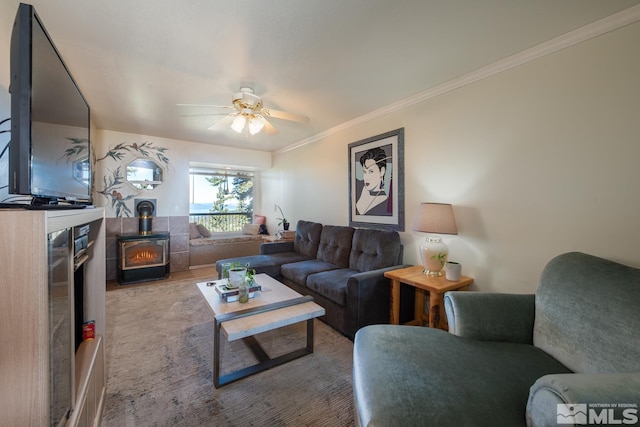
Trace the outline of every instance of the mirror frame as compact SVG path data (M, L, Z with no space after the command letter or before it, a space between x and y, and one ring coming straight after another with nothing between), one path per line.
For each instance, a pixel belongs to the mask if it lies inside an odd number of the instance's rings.
M152 190L156 188L164 182L165 169L154 160L150 158L137 158L126 164L125 180L137 190ZM130 168L143 169L151 170L152 180L146 179L142 179L136 180L133 172L130 172Z

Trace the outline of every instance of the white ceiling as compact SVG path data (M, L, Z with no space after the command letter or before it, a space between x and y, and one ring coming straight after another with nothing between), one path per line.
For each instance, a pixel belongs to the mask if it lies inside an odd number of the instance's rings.
M92 116L98 128L174 139L271 151L279 150L321 134L342 124L422 92L632 6L639 4L638 0L264 0L35 0L31 1L92 108ZM271 123L281 132L273 137L263 133L253 136L238 135L232 131L211 131L206 129L223 116L184 117L178 103L231 104L231 94L246 84L253 86L267 107L309 116L308 125L272 119ZM0 23L11 26L19 1L0 0L2 12L9 11ZM8 38L6 26L0 40Z

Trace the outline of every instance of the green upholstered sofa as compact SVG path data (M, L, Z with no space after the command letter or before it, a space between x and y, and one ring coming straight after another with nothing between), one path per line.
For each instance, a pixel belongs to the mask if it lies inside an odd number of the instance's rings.
M449 332L421 327L383 325L369 326L357 332L354 344L354 390L357 421L364 426L543 426L597 424L639 425L640 389L640 270L586 254L574 252L556 256L544 269L535 295L518 295L474 292L450 292L445 295L445 306L450 328Z

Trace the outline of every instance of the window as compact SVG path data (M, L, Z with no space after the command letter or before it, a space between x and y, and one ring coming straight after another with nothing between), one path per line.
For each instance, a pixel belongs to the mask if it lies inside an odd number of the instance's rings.
M213 232L241 231L245 223L251 223L253 214L253 200L254 178L253 173L244 171L192 169L190 171L190 222L195 222L203 225Z

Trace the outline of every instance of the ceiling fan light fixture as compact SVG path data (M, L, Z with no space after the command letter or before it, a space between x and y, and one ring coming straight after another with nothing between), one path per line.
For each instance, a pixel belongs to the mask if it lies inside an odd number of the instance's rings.
M235 132L240 133L242 132L245 126L246 122L246 118L244 114L240 113L236 115L236 116L233 120L231 127Z
M254 115L250 118L249 122L248 127L249 125L249 131L251 135L254 135L258 133L264 128L265 124L264 118L262 116L258 115Z
M309 118L304 116L294 114L282 111L264 108L262 98L254 93L253 88L246 86L242 86L238 92L232 94L232 105L179 104L180 106L193 107L211 107L235 110L226 115L208 128L209 130L220 131L230 128L238 134L246 133L245 136L258 134L263 131L269 135L274 135L279 132L270 122L270 118L292 121L302 123L309 123ZM220 115L215 113L209 114L193 114L196 115Z

